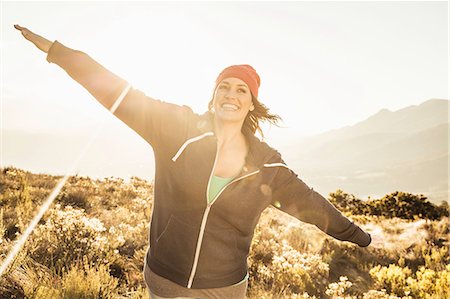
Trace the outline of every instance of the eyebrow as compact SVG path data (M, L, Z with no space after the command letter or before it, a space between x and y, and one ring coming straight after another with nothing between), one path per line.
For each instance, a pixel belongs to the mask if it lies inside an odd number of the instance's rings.
M248 88L247 85L243 84L239 84L236 86L240 86ZM222 81L221 84L225 83L229 85L230 85L230 83L226 81Z

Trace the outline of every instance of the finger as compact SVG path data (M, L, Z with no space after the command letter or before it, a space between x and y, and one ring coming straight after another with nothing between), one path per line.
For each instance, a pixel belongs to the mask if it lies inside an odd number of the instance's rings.
M14 27L18 30L20 30L23 35L26 36L30 34L31 32L31 31L24 27L22 27L18 25L14 25Z
M17 24L14 25L14 27L18 30L22 30L27 28L21 26Z

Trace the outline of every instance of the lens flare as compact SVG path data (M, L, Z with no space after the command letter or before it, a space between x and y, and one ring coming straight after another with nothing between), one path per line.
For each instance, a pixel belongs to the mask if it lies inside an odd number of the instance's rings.
M38 213L32 220L27 228L21 236L0 266L0 278L6 270L13 261L38 223L44 214L49 208L60 191L65 184L71 173L74 173L80 161L84 156L96 139L103 128L106 122L102 122L97 128L95 132L91 137L89 141L84 147L78 156L73 162L66 172L66 175L61 179L48 197L40 208ZM130 89L132 85L128 84L116 100L112 106L109 110L113 114L119 106Z

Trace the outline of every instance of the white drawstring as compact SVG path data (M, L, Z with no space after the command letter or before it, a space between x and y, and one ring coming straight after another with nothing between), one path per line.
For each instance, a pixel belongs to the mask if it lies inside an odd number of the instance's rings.
M188 139L179 149L176 154L171 160L175 162L182 153L187 146L191 143L199 140L207 136L211 136L215 134L212 132L208 132L196 137Z
M267 163L269 164L264 164L264 167L275 167L279 166L284 167L288 169L290 168L286 165L282 163Z

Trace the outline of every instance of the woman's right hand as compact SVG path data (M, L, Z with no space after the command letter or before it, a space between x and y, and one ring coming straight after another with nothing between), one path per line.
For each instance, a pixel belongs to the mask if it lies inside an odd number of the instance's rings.
M50 41L41 36L34 33L28 29L24 27L22 27L18 25L14 25L15 28L20 31L25 38L34 44L37 48L46 53L48 53L49 50L53 42Z

